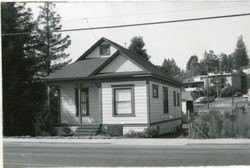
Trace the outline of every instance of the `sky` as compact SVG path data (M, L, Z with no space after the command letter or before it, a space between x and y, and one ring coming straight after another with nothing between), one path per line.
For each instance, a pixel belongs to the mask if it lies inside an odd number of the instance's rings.
M235 49L238 36L242 35L250 57L250 16L242 16L242 17L186 22L144 26L119 28L115 29L92 30L69 32L64 32L63 35L69 35L73 44L65 51L70 54L70 58L74 61L101 37L105 37L123 46L128 46L133 36L142 36L145 43L145 48L151 57L150 62L160 66L165 58L174 59L180 68L185 69L187 62L191 55L196 54L201 60L205 51L213 50L217 54L225 53L230 55ZM61 21L62 29L81 28L85 28L99 26L108 26L124 24L130 24L184 19L200 17L207 17L221 15L227 15L245 13L249 13L250 9L250 1L233 2L231 1L181 1L183 2L173 1L143 2L123 2L119 1L113 2L90 2L56 3L56 12L62 17ZM35 19L39 12L38 7L39 3L28 3L27 6L31 8L34 14Z

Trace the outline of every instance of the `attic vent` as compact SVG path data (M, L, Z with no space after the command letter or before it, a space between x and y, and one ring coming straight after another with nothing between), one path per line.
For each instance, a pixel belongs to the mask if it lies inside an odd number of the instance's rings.
M106 45L100 45L100 55L110 55L110 45L108 44L104 44Z

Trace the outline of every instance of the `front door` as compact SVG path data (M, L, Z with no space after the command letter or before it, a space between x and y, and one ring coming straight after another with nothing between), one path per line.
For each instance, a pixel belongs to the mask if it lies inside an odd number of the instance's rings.
M81 89L80 96L80 113L81 113L80 117L82 117L89 116L88 101L88 89Z

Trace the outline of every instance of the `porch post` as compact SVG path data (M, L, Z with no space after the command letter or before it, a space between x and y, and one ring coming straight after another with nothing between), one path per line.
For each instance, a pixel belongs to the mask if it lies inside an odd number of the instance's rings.
M99 110L101 118L100 120L102 121L100 121L102 125L103 124L103 120L102 107L102 90L101 83L99 83L96 85L98 89L98 100L99 104L98 102Z
M81 104L81 87L79 87L78 90L78 104L79 108L78 106L79 111L80 123L82 126L82 117Z

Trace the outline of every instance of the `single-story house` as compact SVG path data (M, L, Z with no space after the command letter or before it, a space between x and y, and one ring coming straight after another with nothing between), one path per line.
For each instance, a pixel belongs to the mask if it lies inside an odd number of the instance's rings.
M60 88L60 110L59 117L60 123L56 125L68 126L74 131L85 125L97 124L102 126L115 125L121 125L124 134L131 130L142 131L146 128L151 127L158 129L160 134L175 131L181 124L181 83L167 75L165 72L148 61L143 57L133 53L127 49L105 38L101 38L81 56L73 63L51 74L45 78L48 86L56 86Z

